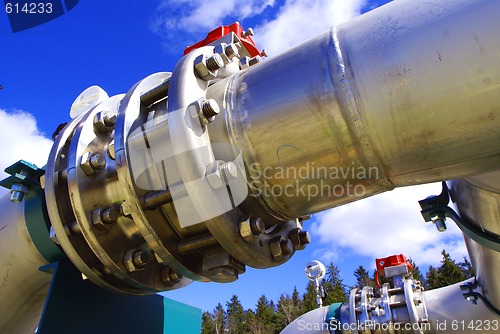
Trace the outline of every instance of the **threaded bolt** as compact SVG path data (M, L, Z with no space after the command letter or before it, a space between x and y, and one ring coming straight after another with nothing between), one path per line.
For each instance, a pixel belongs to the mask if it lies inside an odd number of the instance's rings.
M143 149L151 146L151 142L158 139L163 139L168 140L169 138L168 133L169 135L169 130L168 126L166 122L161 122L147 129L143 132L134 135L129 138L127 142L131 146L136 149Z
M262 234L265 230L265 225L262 219L258 217L254 217L250 218L250 227L253 234L256 235Z
M145 106L149 106L164 98L168 95L169 85L170 85L170 81L171 80L167 79L166 80L162 82L162 83L148 91L144 93L140 96L141 103Z
M172 202L174 198L182 198L188 196L187 190L183 184L179 184L168 189L160 191L156 191L148 193L144 196L143 203L144 208L152 210L162 205L167 204Z
M227 181L237 178L238 174L236 165L232 162L228 162L221 165L220 166L220 171Z
M227 45L224 51L225 51L226 56L230 59L238 55L238 50L235 44L234 43L230 43L232 44Z
M201 102L201 109L204 116L208 119L214 117L220 113L220 109L217 103L214 99L206 99Z
M252 66L261 62L262 61L262 57L258 55L254 57L249 60L249 66Z
M217 54L214 54L206 59L206 65L208 70L214 72L223 67L225 65L221 56Z
M246 38L249 37L253 36L254 34L254 30L252 28L248 28L245 32L242 33L242 36Z
M205 234L207 235L198 236L194 238L184 240L178 243L177 249L180 254L185 254L194 252L204 248L218 244L218 242L216 238L210 234Z
M183 276L179 274L169 267L163 267L161 270L160 276L162 281L165 285L170 286L174 285L180 282Z
M138 251L134 253L133 256L132 260L134 265L138 268L144 268L149 260L150 259L150 255L147 253L143 251Z

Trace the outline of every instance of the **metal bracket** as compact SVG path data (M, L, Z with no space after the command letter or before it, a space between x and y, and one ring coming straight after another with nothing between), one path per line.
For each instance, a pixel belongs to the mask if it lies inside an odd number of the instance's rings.
M495 251L500 252L500 236L497 235L488 231L481 230L471 224L465 219L459 216L454 210L447 206L449 202L449 193L445 182L443 182L443 190L441 194L437 196L430 197L418 202L422 208L421 213L426 222L433 221L436 216L441 219L451 218L457 225L461 229L464 234L480 244Z
M460 286L461 290L466 291L468 291L463 293L464 298L465 298L470 301L474 304L477 304L478 299L482 300L486 307L492 312L496 315L500 317L500 310L497 309L494 305L490 303L488 299L481 294L481 293L473 291L475 289L479 286L477 280L475 279L473 284L469 282L465 284Z
M12 176L0 181L0 186L9 189L11 194L10 201L17 203L21 202L27 193L31 190L40 188L39 178L45 174L45 170L39 168L35 165L23 160L21 160L6 168L4 171Z

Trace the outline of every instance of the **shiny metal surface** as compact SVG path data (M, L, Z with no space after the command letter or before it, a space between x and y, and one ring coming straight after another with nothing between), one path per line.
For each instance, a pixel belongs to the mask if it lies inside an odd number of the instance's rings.
M456 203L459 215L469 223L479 228L480 230L489 232L500 237L500 183L496 182L500 177L500 172L498 171L451 182L451 192L452 198ZM480 285L484 296L498 309L500 309L500 286L499 282L500 272L500 253L481 245L465 235L466 245Z
M52 276L37 269L41 266L46 265L47 261L41 256L33 244L26 228L24 216L24 203L15 204L10 202L8 194L0 199L0 302L0 333L10 334L27 333L33 333L38 324Z
M500 92L500 63L498 58L500 26L496 15L500 10L499 1L403 1L394 2L352 20L275 58L268 60L237 74L227 84L225 104L231 141L243 151L249 179L254 182L254 189L263 205L282 220L316 212L399 186L418 184L476 174L496 169L500 162L499 104L497 97ZM288 194L273 193L273 189L288 189ZM283 176L278 173L283 169L290 174Z

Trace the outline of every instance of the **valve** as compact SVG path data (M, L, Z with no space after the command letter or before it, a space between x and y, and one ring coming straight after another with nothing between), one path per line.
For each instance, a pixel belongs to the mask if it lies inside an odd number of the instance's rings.
M393 283L395 287L399 287L402 283L402 278L408 277L414 267L408 262L406 258L402 253L398 255L394 255L384 258L376 258L376 267L377 269L375 277L376 284L380 288L379 276L381 276L389 278L393 278Z

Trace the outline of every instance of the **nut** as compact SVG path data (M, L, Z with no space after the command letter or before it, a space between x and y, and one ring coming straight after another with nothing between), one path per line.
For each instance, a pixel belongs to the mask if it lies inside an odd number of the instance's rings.
M209 183L214 189L218 189L226 185L228 181L237 177L237 167L233 162L229 162L225 163L219 160L214 162L207 165L206 172L206 178Z
M102 112L97 112L94 117L94 129L99 133L108 133L112 131L114 126L116 122L116 115L106 111L100 111Z
M124 261L123 263L125 267L129 272L133 272L144 269L144 268L149 260L150 259L150 255L144 251L136 249L131 249L126 252L124 256Z
M114 139L108 144L107 151L108 157L113 160L115 160L115 148Z
M180 282L183 276L179 274L173 270L169 267L163 267L161 270L160 276L163 283L168 286L172 286Z
M117 208L108 208L104 209L102 208L98 208L92 211L92 221L95 227L101 230L108 230L117 220L119 214Z
M194 64L195 71L200 78L206 80L212 80L216 78L217 74L217 70L224 66L224 62L219 54L215 54L209 57L202 54L195 59Z
M305 246L311 242L311 240L310 233L306 231L303 231L299 228L295 228L291 230L290 231L288 235L288 236L295 250L301 250L305 249Z
M214 50L214 53L219 55L223 61L225 65L229 64L232 60L235 57L239 57L238 49L236 45L233 43L228 44L224 43L220 43L222 44L217 45Z
M104 169L106 162L105 158L102 155L88 151L89 152L86 152L82 155L81 162L80 166L86 175L90 176L94 176L98 174L102 169Z
M10 201L14 203L19 203L23 200L25 195L29 192L29 188L25 185L21 183L15 183L11 185L10 194Z
M235 268L227 267L216 267L210 269L206 272L206 276L210 278L212 281L222 283L228 283L236 281L238 278L238 273L236 269Z
M125 217L132 218L131 209L129 205L126 201L123 201L120 206L120 210L121 214Z
M278 262L281 262L286 260L287 255L288 255L293 253L293 245L291 241L282 237L275 237L270 243L269 247L274 260Z
M244 240L248 241L252 240L255 235L259 235L265 231L265 225L261 218L255 217L253 217L245 221L240 222L239 228L240 234L243 238Z

